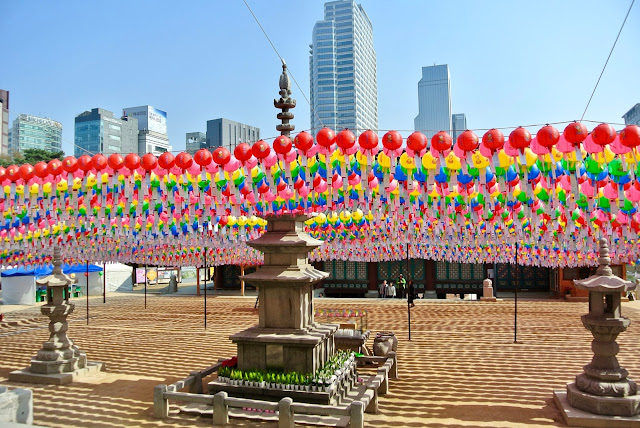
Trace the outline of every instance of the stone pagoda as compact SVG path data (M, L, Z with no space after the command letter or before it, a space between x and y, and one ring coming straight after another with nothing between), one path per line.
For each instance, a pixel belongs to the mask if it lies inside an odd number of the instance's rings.
M238 368L242 370L263 369L312 373L322 366L335 351L334 335L338 325L319 325L314 322L313 289L316 283L327 277L327 273L315 269L308 261L308 253L323 243L304 232L304 222L308 217L299 215L285 215L269 218L266 234L246 244L264 253L264 265L255 272L241 277L245 281L259 288L259 325L229 337L238 347ZM295 107L296 101L291 98L290 83L286 63L282 60L282 73L279 80L280 98L274 101L274 106L282 110L277 116L282 122L275 128L287 137L295 127L289 121L295 116L288 110Z
M593 334L592 348L594 355L590 364L584 366L584 372L578 375L573 383L568 383L566 391L555 391L554 396L562 411L568 425L592 426L640 426L640 395L635 382L628 378L628 371L619 365L616 355L619 351L619 346L616 342L617 336L626 330L630 323L629 319L621 316L621 293L635 289L637 284L622 279L614 275L610 266L611 261L606 239L600 238L599 243L600 255L598 259L599 265L595 275L583 280L573 280L578 289L589 290L589 313L581 317L583 325Z
M74 311L75 305L68 302L69 292L69 287L78 281L62 272L62 261L59 247L54 247L53 270L51 275L36 281L39 286L46 286L47 303L41 307L41 312L50 319L49 328L50 336L41 349L31 361L31 366L25 369L9 373L9 381L50 384L68 384L80 376L99 371L104 369L104 363L88 362L86 357L67 335L68 325L67 317Z
M242 279L259 288L259 324L229 337L238 347L238 368L242 370L263 369L312 373L324 365L328 358L334 354L334 335L338 325L320 325L314 322L313 289L315 284L328 276L327 273L317 270L308 262L307 253L321 245L322 241L314 239L304 231L305 216L285 215L269 219L266 233L259 238L248 243L248 245L264 253L264 265L252 274L244 275Z

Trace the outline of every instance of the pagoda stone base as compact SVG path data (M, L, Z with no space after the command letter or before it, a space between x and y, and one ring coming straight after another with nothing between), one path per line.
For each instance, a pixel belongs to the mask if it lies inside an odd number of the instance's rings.
M598 414L589 411L574 407L570 401L570 394L575 403L581 400L585 403L589 403L595 409L606 410L611 406L617 410L624 408L627 409L638 408L639 396L633 397L606 397L594 396L583 393L577 389L573 383L567 384L567 390L554 390L554 401L560 410L565 423L569 426L603 428L630 428L640 426L640 415L630 416L613 416Z
M88 362L84 353L79 356L65 361L46 361L32 360L32 366L27 368L10 372L9 377L9 381L16 382L63 385L71 383L83 377L91 375L105 370L105 364L101 362Z
M237 344L238 354L238 369L243 370L270 370L290 372L313 373L324 365L329 358L334 355L335 351L334 335L338 328L335 324L314 324L306 329L280 329L253 327L231 336L230 339Z

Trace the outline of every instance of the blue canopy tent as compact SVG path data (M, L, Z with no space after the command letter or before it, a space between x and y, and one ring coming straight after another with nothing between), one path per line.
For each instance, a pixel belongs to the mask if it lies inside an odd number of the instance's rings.
M36 296L37 292L36 288L35 279L46 276L52 273L53 269L52 265L38 267L20 267L7 270L1 273L2 281L2 300L4 304L22 304L31 305L35 304ZM103 284L97 272L102 272L103 268L96 265L89 265L88 269L89 273L89 291L91 295L101 294L102 290ZM65 264L62 271L66 274L85 274L87 271L87 265L71 265ZM85 278L79 279L78 288L74 293L76 296L80 293L87 294L86 287L87 283Z
M49 275L53 272L53 265L46 265L48 266L36 267L37 268L31 267L27 268L23 266L7 270L1 273L2 278L3 277L32 276L39 277ZM73 265L63 264L63 271L65 274L78 273L87 273L87 265ZM96 265L89 265L88 272L99 272L103 271L103 268Z

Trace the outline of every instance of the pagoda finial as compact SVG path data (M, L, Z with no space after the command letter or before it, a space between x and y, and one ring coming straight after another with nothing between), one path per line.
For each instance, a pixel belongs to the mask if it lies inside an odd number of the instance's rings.
M294 118L294 114L288 110L296 107L296 100L291 98L290 81L287 70L286 62L282 58L282 73L279 78L280 98L276 100L274 98L274 106L283 111L277 114L277 118L283 122L277 125L276 129L281 132L281 135L290 136L290 132L294 130L296 127L288 122Z
M611 260L609 256L609 251L608 244L606 238L602 237L598 239L599 245L599 259L598 257L599 266L596 272L597 275L606 276L610 276L614 274L610 266Z

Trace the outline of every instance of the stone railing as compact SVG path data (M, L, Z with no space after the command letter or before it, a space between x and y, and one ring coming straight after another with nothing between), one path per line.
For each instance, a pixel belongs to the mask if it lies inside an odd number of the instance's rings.
M307 415L341 417L348 417L350 421L350 426L356 428L364 427L364 413L378 413L378 395L383 395L389 392L389 378L397 378L397 362L395 352L391 352L387 357L359 357L355 360L361 365L368 364L377 365L377 374L372 376L362 376L366 390L359 400L355 400L347 405L337 406L294 402L292 398L286 397L276 402L230 397L226 392L222 391L212 395L202 393L202 379L217 371L221 366L221 361L205 370L193 372L186 378L169 385L157 385L154 390L154 417L163 419L169 416L169 400L200 404L213 407L213 425L225 425L229 423L229 416L240 417L246 417L250 415L242 409L251 409L276 412L280 427L294 427L294 415ZM180 392L187 387L189 392Z

